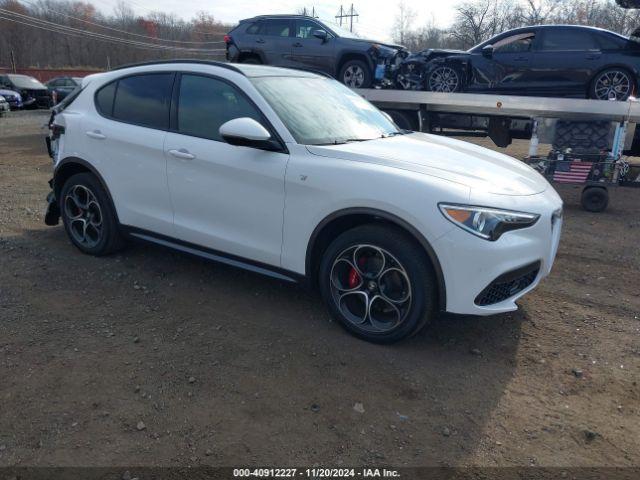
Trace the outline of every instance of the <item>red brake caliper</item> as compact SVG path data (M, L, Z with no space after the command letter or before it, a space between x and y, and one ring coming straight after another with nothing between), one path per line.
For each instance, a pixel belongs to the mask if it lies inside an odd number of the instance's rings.
M349 272L348 277L348 285L350 289L354 288L358 285L360 281L360 277L358 273L355 268L352 267Z

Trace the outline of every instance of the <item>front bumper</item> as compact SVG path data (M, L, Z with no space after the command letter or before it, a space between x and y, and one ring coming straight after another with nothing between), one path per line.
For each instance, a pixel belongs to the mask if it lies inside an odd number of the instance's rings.
M562 226L562 218L557 215L563 204L551 188L552 195L548 192L531 196L525 201L533 207L528 209L522 207L518 210L539 213L540 217L534 225L530 227L505 233L497 241L491 242L475 236L457 227L451 230L433 245L442 268L446 291L446 310L451 313L481 315L487 315L516 310L516 300L535 288L550 272L557 252Z

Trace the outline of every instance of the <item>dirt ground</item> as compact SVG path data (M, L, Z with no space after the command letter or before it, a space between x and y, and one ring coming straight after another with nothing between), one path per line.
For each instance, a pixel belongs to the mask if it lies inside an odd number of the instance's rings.
M579 190L571 187L559 189L565 203L565 226L556 265L550 277L521 301L519 312L485 318L441 316L429 330L408 341L392 346L376 346L353 338L331 321L317 296L275 280L143 244L132 245L121 254L99 259L80 254L68 241L62 227L45 227L43 213L51 170L40 128L47 114L22 113L0 119L0 466L237 465L552 466L640 466L640 294L640 189L612 190L610 208L603 214L592 214L579 209ZM506 151L519 157L525 153L527 144L521 141Z

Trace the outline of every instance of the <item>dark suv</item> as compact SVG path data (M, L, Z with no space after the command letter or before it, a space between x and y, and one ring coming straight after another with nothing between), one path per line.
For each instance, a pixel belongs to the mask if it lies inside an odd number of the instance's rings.
M0 76L0 89L7 89L19 92L22 98L22 103L25 108L50 108L53 104L52 97L46 86L33 77L19 74L5 74Z
M390 72L409 54L403 46L382 43L358 38L352 33L335 26L330 27L315 18L297 15L278 15L276 16L260 16L239 21L241 23L224 37L227 47L227 60L232 62L265 64L277 66L325 72L348 86L356 88L369 88L375 83L384 83Z

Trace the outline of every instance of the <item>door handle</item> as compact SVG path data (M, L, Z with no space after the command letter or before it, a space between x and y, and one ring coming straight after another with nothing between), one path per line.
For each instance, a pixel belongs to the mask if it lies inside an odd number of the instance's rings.
M106 135L102 134L100 130L94 130L92 131L88 131L87 130L86 135L90 137L90 138L97 139L101 140L106 139Z
M292 46L295 47L300 47L304 46L299 42L294 43Z
M178 150L173 149L168 152L173 156L177 158L188 160L190 160L195 159L195 155L191 154L188 150L182 148Z
M260 38L256 40L256 43L261 43L259 44L266 43L264 42L266 41L261 38Z

